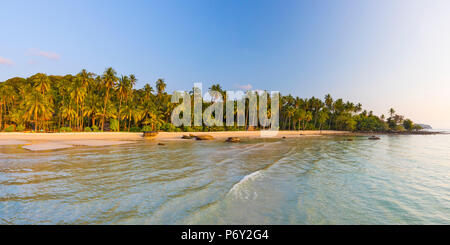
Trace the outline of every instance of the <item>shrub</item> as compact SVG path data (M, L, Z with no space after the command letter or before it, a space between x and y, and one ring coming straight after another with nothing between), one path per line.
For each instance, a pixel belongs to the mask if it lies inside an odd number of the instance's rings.
M15 130L14 125L10 125L6 127L5 130L7 132L14 132Z
M414 123L409 119L407 119L403 121L403 125L404 129L409 131L413 130L414 126Z
M84 132L92 132L92 129L89 127L85 127L84 130Z
M100 131L98 127L99 126L94 125L91 127L92 131L97 132L99 132Z
M111 119L110 122L110 128L112 131L116 131L116 132L120 130L119 125L119 121L116 119Z
M141 128L139 127L132 127L128 130L131 132L141 132Z
M143 132L148 131L152 131L152 127L149 125L145 125L142 129L141 131Z
M60 132L72 132L72 128L68 127L61 127L60 130Z
M15 130L20 132L25 130L25 127L23 125L19 125L15 128L17 129Z
M164 123L160 128L160 130L168 132L178 132L177 127L176 128L173 124L169 123Z

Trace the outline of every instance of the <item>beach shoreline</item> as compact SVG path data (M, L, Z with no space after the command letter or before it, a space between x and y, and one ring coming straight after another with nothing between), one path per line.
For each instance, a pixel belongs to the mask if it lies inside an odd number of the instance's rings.
M159 132L155 137L151 137L151 139L181 139L182 136L187 135L193 135L197 136L204 135L209 135L216 139L225 139L229 137L256 138L274 138L312 136L360 136L383 135L423 135L442 134L442 132L388 132L354 132L346 131L324 130L301 130L299 131L278 131L275 135L267 134L267 131L225 131L203 132ZM0 140L36 140L43 141L88 140L140 140L144 138L142 132L81 132L59 133L34 133L12 132L0 132Z
M160 132L154 137L149 138L152 139L181 139L182 136L187 135L193 135L198 136L205 135L209 135L216 139L225 139L230 137L253 138L274 138L312 136L363 136L368 134L366 133L358 133L346 131L341 131L325 130L321 131L317 130L307 130L305 131L278 131L277 134L271 135L257 131L227 131L205 132ZM11 133L1 132L0 135L0 140L21 140L44 141L55 141L78 140L139 140L144 139L142 132L82 132L60 133L32 133L10 132Z

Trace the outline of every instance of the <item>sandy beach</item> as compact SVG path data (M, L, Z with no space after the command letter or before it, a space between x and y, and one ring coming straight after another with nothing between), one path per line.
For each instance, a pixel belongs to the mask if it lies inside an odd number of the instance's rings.
M0 146L14 145L18 145L25 149L32 151L43 151L63 149L79 146L85 146L89 147L117 145L135 143L139 140L152 140L156 141L161 140L181 140L182 135L196 135L194 136L209 135L218 140L223 140L232 137L238 137L243 139L250 138L271 138L316 137L330 135L342 135L353 136L357 133L342 131L280 131L275 134L269 134L259 131L222 131L220 132L159 132L157 136L149 138L144 138L143 133L113 132L87 132L65 133L21 133L17 132L9 133L0 133Z
M18 132L6 133L1 132L0 135L0 141L9 140L16 140L20 141L27 140L53 141L92 140L139 140L143 138L141 132L136 133L128 132L85 132L63 133L22 133ZM263 137L275 138L286 137L318 136L323 135L356 135L358 134L346 131L334 131L330 130L316 131L312 130L310 131L280 131L275 135L264 135L259 131L231 131L209 132L159 132L157 136L152 139L180 139L183 135L187 135L191 134L196 135L210 135L217 139L221 139L231 137L256 138Z

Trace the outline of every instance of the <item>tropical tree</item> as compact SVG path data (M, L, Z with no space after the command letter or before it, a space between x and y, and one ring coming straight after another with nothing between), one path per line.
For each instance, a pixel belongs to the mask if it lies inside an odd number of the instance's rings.
M44 125L43 121L49 119L52 115L53 111L49 104L49 100L45 98L43 94L36 90L32 90L26 98L25 97L24 106L26 111L24 115L25 119L34 121L34 128L37 133L38 129L38 125Z
M116 77L117 73L112 67L106 69L102 77L103 86L106 91L105 96L103 109L101 127L102 132L104 129L105 118L108 114L107 111L109 99L110 91L112 89L115 87L118 80L117 75Z

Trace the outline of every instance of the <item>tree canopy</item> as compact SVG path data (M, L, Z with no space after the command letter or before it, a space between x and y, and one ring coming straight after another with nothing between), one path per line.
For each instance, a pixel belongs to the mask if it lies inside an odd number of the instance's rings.
M83 70L75 75L56 76L39 73L27 78L15 77L0 83L0 130L7 131L43 131L47 132L70 131L143 131L153 130L170 131L209 131L232 130L244 130L248 128L235 126L211 127L204 126L198 127L176 127L170 123L171 113L176 105L171 102L171 95L166 92L167 83L162 79L158 79L155 84L156 91L148 82L140 89L134 88L138 79L132 74L118 76L116 71L112 68L106 68L103 74L99 75ZM397 114L392 107L386 112L391 116L385 120L384 115L379 117L362 109L362 104L332 98L331 94L326 94L323 100L314 97L308 98L301 98L290 95L280 96L280 130L336 130L359 131L392 131L415 130L421 129L411 121ZM219 84L214 84L209 89L219 92L225 96L225 92ZM245 109L245 121L248 126L249 111ZM204 101L203 111L211 102Z

